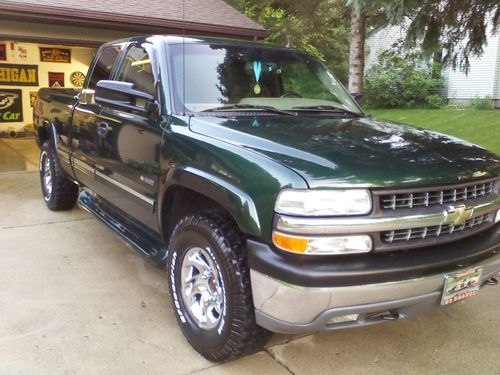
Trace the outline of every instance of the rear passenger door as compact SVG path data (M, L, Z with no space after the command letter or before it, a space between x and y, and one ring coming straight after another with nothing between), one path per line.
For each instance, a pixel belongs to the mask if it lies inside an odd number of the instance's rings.
M101 106L95 102L94 97L95 87L98 81L110 79L116 63L121 52L124 47L123 42L118 44L106 45L99 49L93 64L89 69L88 77L81 93L73 114L71 142L73 168L76 178L85 185L92 189L95 189L95 166L99 160L99 156L98 152L101 140L98 136L97 131L100 121Z
M145 115L132 110L119 109L103 106L99 119L99 124L96 130L98 162L96 164L97 191L100 196L128 215L154 231L158 230L157 222L154 214L157 197L158 178L160 173L159 153L162 131L157 117ZM158 78L152 67L152 62L155 56L150 56L154 51L151 44L132 44L128 48L118 70L114 75L116 80L133 83L135 89L149 94L158 99Z

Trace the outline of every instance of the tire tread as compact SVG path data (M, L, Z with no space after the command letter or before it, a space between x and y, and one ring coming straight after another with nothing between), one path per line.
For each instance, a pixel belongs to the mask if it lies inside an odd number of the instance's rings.
M79 187L72 181L66 177L59 165L55 150L48 142L45 142L41 149L47 152L47 154L51 161L53 177L52 178L52 193L50 199L46 203L49 209L56 211L60 211L72 209L76 204L79 191ZM44 190L42 185L42 187L42 193Z
M233 323L227 341L221 350L214 352L200 352L204 357L211 361L218 362L234 360L239 357L253 353L262 349L272 333L256 324L251 287L249 269L245 252L243 237L230 218L222 211L216 210L188 216L180 220L174 229L172 237L180 230L185 227L202 227L209 228L213 239L222 251L223 256L231 278L231 291L233 295Z

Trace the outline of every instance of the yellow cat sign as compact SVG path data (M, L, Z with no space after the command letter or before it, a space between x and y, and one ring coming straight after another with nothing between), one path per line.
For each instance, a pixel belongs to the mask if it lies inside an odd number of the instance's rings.
M23 122L22 93L22 89L0 89L0 124L4 123L13 122Z

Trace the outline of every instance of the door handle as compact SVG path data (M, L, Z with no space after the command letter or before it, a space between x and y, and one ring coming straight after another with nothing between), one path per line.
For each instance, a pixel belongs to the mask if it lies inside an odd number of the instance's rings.
M109 124L106 122L99 122L97 127L97 131L98 135L103 136L105 136L108 132L109 128Z

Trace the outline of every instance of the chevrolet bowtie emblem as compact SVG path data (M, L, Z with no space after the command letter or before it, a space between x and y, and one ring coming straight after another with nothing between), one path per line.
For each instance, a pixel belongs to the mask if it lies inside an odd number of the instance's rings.
M445 219L443 224L452 224L455 226L460 225L472 218L474 211L473 207L466 208L466 205L454 206L456 207L450 206L445 212Z

